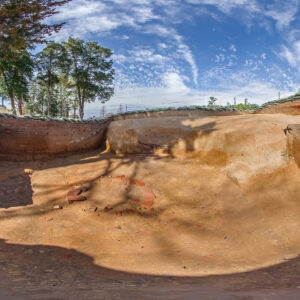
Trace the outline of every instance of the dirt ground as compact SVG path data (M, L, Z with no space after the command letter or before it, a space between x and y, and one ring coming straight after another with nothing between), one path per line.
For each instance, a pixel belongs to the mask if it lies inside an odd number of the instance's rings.
M300 242L299 228L300 198L300 170L292 160L282 169L253 177L246 183L240 184L228 177L221 166L206 165L196 160L142 154L136 155L117 156L110 153L96 151L88 153L50 161L30 162L0 162L0 299L246 299L300 299L300 262L299 258ZM88 188L85 201L69 204L66 198L68 191L75 186Z

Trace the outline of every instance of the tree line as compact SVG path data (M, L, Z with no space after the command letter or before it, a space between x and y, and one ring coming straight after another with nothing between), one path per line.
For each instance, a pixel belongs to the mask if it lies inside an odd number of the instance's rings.
M48 0L0 0L0 97L10 99L11 108L13 113L22 115L25 111L26 113L51 117L76 117L83 118L85 103L97 100L104 102L110 99L114 91L113 86L114 72L111 59L112 53L110 49L102 47L96 42L88 42L70 37L67 42L57 43L48 40L49 36L61 29L64 23L48 25L44 23L45 19L57 13L57 8L65 4L71 0L52 1ZM34 55L32 53L37 44L47 44L42 51Z

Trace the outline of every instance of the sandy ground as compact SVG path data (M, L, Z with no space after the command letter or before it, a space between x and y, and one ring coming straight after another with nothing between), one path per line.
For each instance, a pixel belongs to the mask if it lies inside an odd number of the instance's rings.
M109 153L92 152L52 161L25 163L0 162L0 290L14 299L300 299L300 262L298 256L300 248L299 220L300 206L300 170L292 160L282 169L254 177L246 183L240 184L228 177L221 166L206 165L194 159L172 158L167 156L141 155L116 156ZM65 196L74 185L89 187L89 191L85 193L86 201L68 204ZM0 294L0 299L8 299ZM58 205L63 209L54 209Z

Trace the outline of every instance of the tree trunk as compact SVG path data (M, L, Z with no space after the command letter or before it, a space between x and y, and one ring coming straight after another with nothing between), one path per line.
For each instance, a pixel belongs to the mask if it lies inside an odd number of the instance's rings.
M82 100L79 104L79 116L81 120L83 120L84 114L84 101L82 98Z
M79 115L79 116L82 121L83 116L82 101L82 97L80 88L77 84L78 103Z
M16 114L15 102L14 95L12 91L10 94L11 106L11 107L13 114L15 114L16 116L17 112Z
M18 100L18 105L19 115L23 115L23 94L21 94L20 98Z
M48 85L47 90L47 104L48 108L47 106L47 112L49 118L51 115L51 99L50 88Z

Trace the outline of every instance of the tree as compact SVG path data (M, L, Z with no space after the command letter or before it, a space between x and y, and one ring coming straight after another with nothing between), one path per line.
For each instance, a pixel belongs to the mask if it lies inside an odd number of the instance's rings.
M215 105L215 104L217 100L218 99L212 96L210 98L209 96L208 106L211 106Z
M70 38L64 45L72 62L71 67L71 76L74 82L76 88L80 120L84 118L84 107L86 102L91 102L96 100L104 101L108 100L112 96L114 91L113 87L114 71L112 68L112 60L110 60L112 53L110 49L102 47L95 42L87 42L77 39Z
M11 105L13 113L16 114L15 98L17 97L18 102L19 114L22 115L22 109L24 97L28 91L28 83L32 75L33 69L33 63L31 58L28 52L24 51L17 51L15 57L6 57L6 59L1 59L1 52L0 55L0 78L2 83L2 87L6 95L8 95L11 101Z
M65 49L62 45L54 42L49 42L47 46L39 53L37 54L36 59L38 74L37 78L40 84L45 86L47 90L47 115L50 116L52 115L51 106L52 108L52 91L55 85L59 83L59 74L63 73L68 75L69 64Z
M65 4L71 0L0 0L0 46L1 50L7 50L8 52L12 51L25 50L29 48L34 48L34 45L40 43L44 43L47 37L54 32L58 32L64 24L64 23L50 25L42 22L47 18L57 13L56 8Z
M26 84L30 66L28 50L34 48L35 44L45 42L46 38L54 32L59 32L64 23L50 25L42 22L47 18L57 13L56 8L69 2L71 0L0 0L0 78L7 94L10 96L13 113L16 113L15 102L15 97L18 93L19 101L19 113L22 106L22 99L27 88Z

